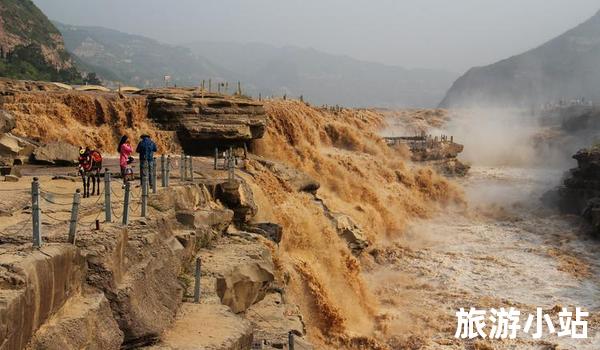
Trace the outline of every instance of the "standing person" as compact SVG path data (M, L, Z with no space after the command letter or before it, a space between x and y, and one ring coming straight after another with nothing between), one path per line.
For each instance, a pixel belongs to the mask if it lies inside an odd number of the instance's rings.
M155 143L151 139L149 135L142 135L141 139L136 148L136 152L139 154L140 160L140 175L143 179L144 173L143 174L144 168L147 165L149 172L148 174L150 174L154 165L154 152L157 152L157 147ZM153 186L151 177L149 175L149 186Z
M127 135L123 135L120 140L117 150L120 156L119 161L121 172L122 177L124 182L128 180L126 172L129 163L130 163L129 159L131 154L133 153L133 149L129 142Z

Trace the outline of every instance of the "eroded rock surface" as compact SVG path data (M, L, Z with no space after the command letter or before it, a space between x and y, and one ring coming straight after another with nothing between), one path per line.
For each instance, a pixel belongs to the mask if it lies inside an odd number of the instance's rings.
M332 213L332 220L339 235L346 241L348 246L353 252L353 253L358 254L368 247L369 243L361 228L348 216L343 214L338 214Z
M577 168L571 169L568 175L564 180L562 185L555 191L544 196L546 200L557 199L560 210L565 213L581 215L593 226L596 234L600 235L600 148L594 147L587 149L583 149L577 152L573 157L578 163Z
M39 251L23 250L13 250L8 248L0 253L0 319L2 326L0 330L0 350L24 349L36 330L63 306L70 296L79 293L83 283L85 270L84 260L77 249L71 245L59 244L49 244Z
M225 305L211 304L196 304L186 303L182 307L172 328L165 333L160 343L146 349L151 350L246 350L251 348L253 337L252 327L250 322L234 314Z
M203 273L211 277L213 285L212 289L222 303L230 307L234 313L242 312L255 303L264 298L275 279L274 268L270 252L262 243L244 238L231 237L222 239L212 250L202 250L200 254L203 264Z
M246 317L251 320L255 327L255 339L260 339L271 348L285 349L288 344L288 332L292 332L297 336L305 335L304 325L297 306L284 303L279 293L269 293L263 300L249 308L246 312Z
M148 97L149 115L166 130L176 131L181 144L188 154L212 154L215 147L223 147L238 143L246 142L263 137L266 127L266 115L261 102L238 96L228 96L205 92L198 89L186 88L145 89L139 93Z
M256 158L255 160L267 168L282 181L290 186L294 190L300 192L305 192L314 193L318 190L320 186L319 182L307 174L299 170L274 161L269 160L262 158Z
M20 164L25 163L30 157L37 146L35 143L20 137L14 135L10 133L6 133L1 135L0 136L0 163L13 165L17 159Z
M33 151L33 157L35 161L39 163L59 165L69 165L75 163L79 156L79 148L66 142L57 141L57 142L50 143L42 145Z
M90 270L87 279L90 285L105 293L119 327L124 333L124 342L129 346L142 345L154 341L173 321L178 308L181 304L184 290L177 278L182 269L186 254L185 248L177 239L174 232L166 222L141 224L131 224L126 228L113 228L103 233L104 237L81 237L78 242L84 249ZM191 247L187 250L188 258L192 251Z
M71 299L43 326L36 333L30 345L31 350L56 349L116 350L120 349L123 339L123 333L119 328L113 317L109 303L104 294L96 292L86 296L78 296Z
M228 181L218 184L216 190L216 198L223 202L226 206L234 211L234 221L240 224L248 221L257 214L258 208L254 200L252 191L248 184L244 181L233 180L235 181Z
M16 127L16 121L14 116L10 113L6 111L2 110L0 110L0 134L6 133L11 131L12 130Z

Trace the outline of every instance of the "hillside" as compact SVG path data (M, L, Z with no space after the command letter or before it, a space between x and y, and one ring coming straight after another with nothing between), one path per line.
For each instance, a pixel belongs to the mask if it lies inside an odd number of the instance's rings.
M488 66L473 68L455 82L440 105L442 107L473 105L511 106L515 105L528 107L559 100L583 97L589 100L600 101L600 33L600 12L586 22L535 49Z
M252 83L251 89L260 91L265 95L278 95L303 96L314 104L338 104L348 106L417 107L428 107L437 104L455 77L454 73L438 70L416 69L409 70L401 67L361 61L345 56L328 54L314 49L293 47L278 47L254 43L247 44L207 42L187 44L193 51L223 66L231 71L240 72L243 80Z
M0 76L22 79L74 82L80 81L81 77L73 65L69 54L65 51L63 39L60 32L56 28L31 0L0 0Z
M77 65L82 71L95 72L106 82L119 82L140 87L159 86L164 85L164 75L172 75L172 83L179 85L198 85L202 79L215 78L225 78L227 74L223 69L194 54L188 49L183 47L164 44L149 38L124 33L117 31L99 27L87 27L67 25L56 22L54 23L64 36L67 49L75 56Z
M431 70L409 70L398 67L359 61L346 56L330 55L316 50L291 47L281 48L260 44L246 44L199 42L184 47L168 45L146 37L128 34L100 27L84 27L55 23L64 36L67 48L75 57L77 66L83 71L96 72L106 82L129 84L144 87L163 85L164 75L171 75L173 83L182 86L197 85L203 80L242 82L246 94L268 96L273 95L304 96L310 103L335 105L399 107L403 106L426 107L437 104L455 77L453 73Z

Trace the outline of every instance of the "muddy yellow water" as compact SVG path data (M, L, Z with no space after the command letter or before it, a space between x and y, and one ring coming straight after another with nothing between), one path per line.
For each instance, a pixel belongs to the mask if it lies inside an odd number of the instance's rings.
M511 168L491 168L475 167L470 176L462 180L469 202L469 210L448 210L432 219L413 223L403 238L394 243L392 248L383 248L374 252L375 267L365 273L365 278L387 314L388 322L387 337L396 338L400 348L451 349L600 349L599 319L600 309L600 243L586 232L586 228L579 218L564 216L542 208L538 199L545 189L559 181L561 175L551 171ZM544 324L542 339L533 339L532 335L521 331L515 340L461 340L454 337L457 326L456 311L461 307L467 309L471 307L486 310L513 307L521 311L520 324L523 328L528 315L540 307L550 315L556 329L560 330L557 313L561 307L568 307L573 313L576 306L589 312L588 339L576 339L551 335Z

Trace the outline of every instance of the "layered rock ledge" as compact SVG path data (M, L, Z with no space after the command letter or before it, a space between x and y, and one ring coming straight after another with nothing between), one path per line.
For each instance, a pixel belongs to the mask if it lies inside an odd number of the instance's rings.
M228 96L191 88L166 88L158 89L143 90L138 93L148 98L149 116L165 130L176 131L181 144L186 152L190 154L213 154L215 147L227 147L233 145L239 145L262 137L266 129L267 118L262 103L242 96Z
M595 147L579 150L573 157L578 162L578 166L570 171L563 181L563 183L557 190L544 195L547 201L552 200L557 201L560 209L563 213L573 214L582 216L592 225L596 235L600 235L600 147Z

